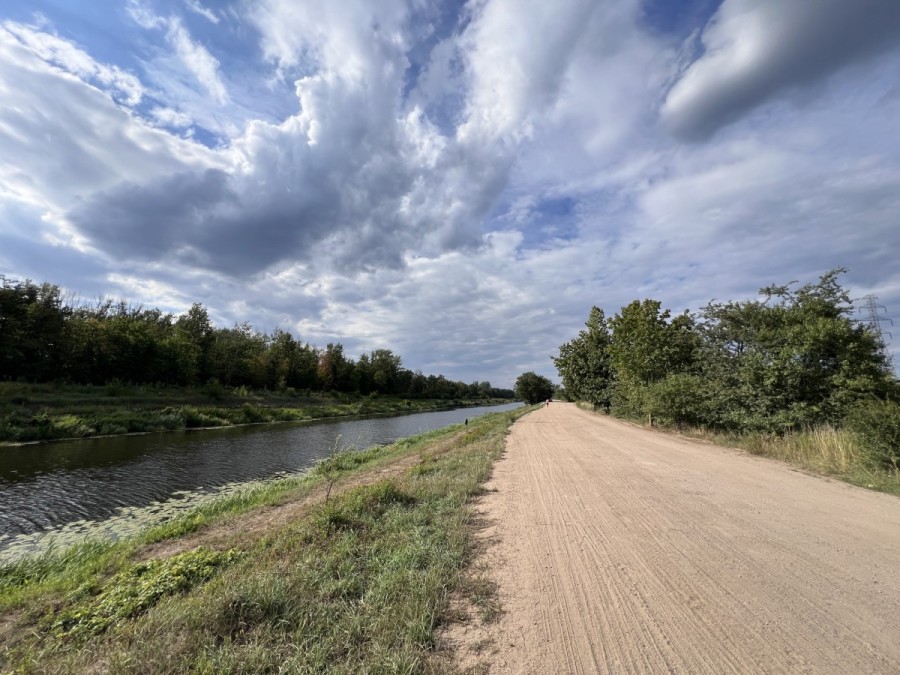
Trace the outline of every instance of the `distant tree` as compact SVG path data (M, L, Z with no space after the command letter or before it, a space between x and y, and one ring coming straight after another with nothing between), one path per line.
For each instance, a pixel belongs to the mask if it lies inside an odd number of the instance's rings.
M318 377L325 392L330 390L344 392L348 391L352 376L353 364L344 354L342 343L328 343L324 351L319 354Z
M210 355L215 339L215 329L210 320L206 309L199 303L194 303L187 313L179 317L175 323L175 330L180 362L179 369L182 375L183 384L196 384L205 382L211 375L210 360Z
M549 399L553 396L554 387L553 383L547 378L530 371L519 376L516 381L515 386L515 392L517 397L529 404L535 404Z
M65 352L68 346L68 329L67 320L72 310L63 304L60 287L46 283L38 285L29 280L19 282L7 279L0 274L0 377L11 379L21 378L36 381L42 381L59 377Z
M402 366L401 357L392 353L389 349L377 349L372 352L370 358L372 377L377 391L382 394L393 394L398 392L398 387Z
M330 344L324 349L300 342L289 333L277 328L270 334L258 331L245 321L230 328L215 328L204 306L197 302L181 316L105 298L91 304L72 305L75 296L64 294L57 285L11 280L0 274L0 380L24 380L36 382L59 380L82 384L104 384L117 381L141 384L209 385L210 390L223 391L223 387L277 388L285 392L288 388L347 393L371 393L447 399L514 398L514 391L493 388L488 382L468 384L403 368L400 356L385 348L361 355L357 363L345 355L341 343Z

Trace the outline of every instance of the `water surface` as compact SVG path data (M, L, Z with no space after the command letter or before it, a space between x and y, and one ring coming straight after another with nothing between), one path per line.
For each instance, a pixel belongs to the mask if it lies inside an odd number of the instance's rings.
M338 446L353 445L361 449L457 423L482 414L513 409L522 404L457 409L400 416L300 424L282 424L85 439L15 447L0 448L0 559L7 548L30 549L47 533L96 533L98 521L110 521L100 528L101 533L116 536L200 502L203 497L234 489L244 483L304 471Z

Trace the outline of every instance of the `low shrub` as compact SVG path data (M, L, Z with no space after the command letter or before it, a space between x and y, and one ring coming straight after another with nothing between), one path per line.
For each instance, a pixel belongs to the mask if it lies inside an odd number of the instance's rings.
M896 470L900 469L900 404L890 401L868 400L857 403L850 411L845 420L846 427L856 434L867 452L871 462L882 467Z

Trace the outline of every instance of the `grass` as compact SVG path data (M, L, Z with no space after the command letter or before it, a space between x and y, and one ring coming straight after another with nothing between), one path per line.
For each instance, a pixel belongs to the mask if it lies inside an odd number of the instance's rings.
M465 428L458 425L362 453L338 452L306 479L278 481L251 494L230 498L189 516L197 521L147 533L142 540L107 545L91 544L0 569L0 671L24 672L229 673L278 672L428 672L442 668L435 650L435 629L448 616L449 598L455 592L466 592L486 616L496 612L490 584L465 579L464 571L473 554L471 497L479 492L503 446L508 426L528 409L479 417ZM267 529L217 552L199 548L156 562L140 559L146 542L185 534L205 525L226 522L260 506L286 503L338 474L346 478L366 474L372 480L319 501L300 517ZM405 457L414 461L411 469L377 480L377 470Z
M487 400L407 399L392 397L365 397L311 392L228 389L220 386L188 387L139 386L114 383L107 386L47 384L29 384L0 382L0 443L17 443L85 437L262 423L301 421L348 416L408 413L446 408L511 402L506 400Z
M743 449L752 454L784 462L811 472L836 478L852 484L893 494L900 495L900 471L889 469L880 464L858 435L846 429L825 425L802 431L792 432L781 435L755 432L729 433L697 428L672 429L655 426L653 428L711 442L716 444ZM578 406L583 409L593 411L593 406L579 401ZM643 424L646 419L630 421Z
M782 436L758 433L736 434L711 433L694 430L687 433L695 437L702 436L716 443L741 448L755 455L776 459L812 472L837 478L859 486L900 495L900 472L879 466L857 436L850 431L826 425L803 431L788 433Z

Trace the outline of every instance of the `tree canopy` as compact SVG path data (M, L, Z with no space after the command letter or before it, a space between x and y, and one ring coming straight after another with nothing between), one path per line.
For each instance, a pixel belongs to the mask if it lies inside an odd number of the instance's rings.
M342 343L329 343L324 349L301 341L281 328L269 334L258 331L246 322L229 327L215 327L203 305L196 303L181 316L118 301L102 300L90 305L68 301L59 286L7 279L0 274L0 379L34 382L63 381L78 384L106 384L115 380L140 384L195 386L215 382L223 386L393 395L415 398L468 399L515 397L513 390L494 388L489 382L462 383L404 368L400 356L385 348L363 354L356 360L345 354Z
M515 386L515 391L516 397L528 404L535 404L549 399L553 396L554 387L551 381L547 378L530 371L519 376L516 381Z
M899 389L878 338L863 324L853 320L853 304L839 282L843 269L830 270L815 283L775 285L760 289L760 300L711 302L696 316L685 313L674 317L655 300L633 301L608 320L598 308L592 308L585 331L561 346L554 360L567 392L573 397L610 408L619 414L652 416L667 423L699 425L724 430L782 432L823 423L839 424L858 401L897 398Z

